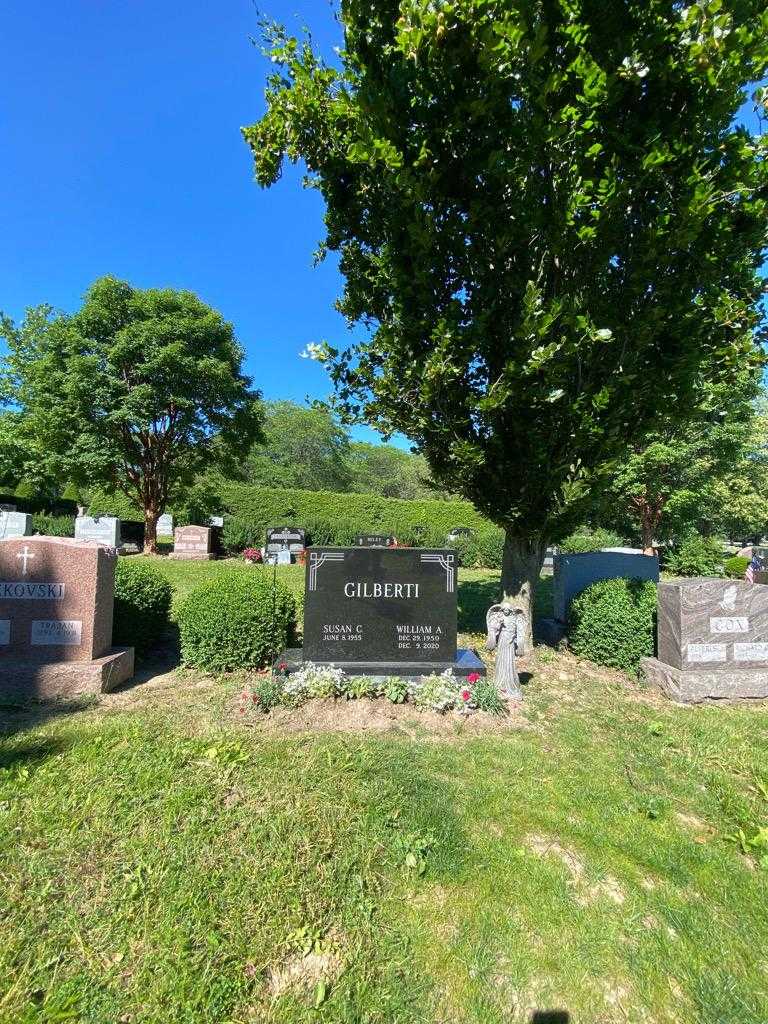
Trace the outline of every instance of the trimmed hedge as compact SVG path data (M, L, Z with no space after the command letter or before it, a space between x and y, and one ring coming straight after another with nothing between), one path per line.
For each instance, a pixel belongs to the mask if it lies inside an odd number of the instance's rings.
M242 567L229 570L195 588L182 603L178 614L183 662L210 671L227 671L243 668L261 668L267 666L294 639L296 619L296 601L282 582L253 568Z
M157 570L145 563L140 563L128 558L119 558L115 573L115 595L113 633L113 645L118 646L134 646L138 654L143 654L158 642L168 630L173 588L169 581Z
M444 538L452 528L460 526L479 528L488 527L488 522L469 502L432 500L408 501L365 494L256 487L236 482L226 482L221 485L220 494L224 508L230 515L264 527L287 522L299 526L318 520L334 524L346 521L354 532L382 532L388 528L393 529L398 538L410 528L427 524Z
M657 588L654 582L621 578L598 581L576 596L570 606L568 639L570 648L579 656L601 665L636 672L641 657L653 655L657 604Z
M411 546L446 547L448 532L457 527L469 527L474 532L469 536L460 536L453 545L459 554L461 564L468 568L501 568L504 532L489 522L469 502L432 500L412 501L386 498L375 495L258 487L235 482L223 482L219 485L221 511L226 514L222 540L223 548L229 554L238 554L248 547L260 547L265 544L267 527L286 524L304 527L308 544L346 546L353 544L357 534L385 533L396 536L399 542ZM125 497L98 492L93 497L88 511L92 515L114 514L123 519L142 518Z
M558 546L559 552L563 554L572 554L598 551L604 548L625 546L625 540L618 535L608 530L601 528L592 529L582 528L565 539Z
M75 533L75 524L74 517L68 516L60 516L41 514L34 514L32 520L33 528L35 532L44 536L59 537L74 537Z
M126 496L119 493L111 494L101 491L97 491L92 494L88 509L88 516L114 516L121 519L132 521L143 521L144 515Z

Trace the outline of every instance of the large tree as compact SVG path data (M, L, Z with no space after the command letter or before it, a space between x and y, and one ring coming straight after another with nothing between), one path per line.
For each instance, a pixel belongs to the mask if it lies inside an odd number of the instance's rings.
M599 518L622 532L639 536L643 548L651 552L655 539L670 540L693 530L709 532L760 515L763 500L757 500L759 477L755 460L762 431L754 400L757 392L757 381L748 369L726 386L712 386L708 399L685 424L659 416L649 435L628 438L625 456L616 469L605 497L605 509ZM742 512L728 516L726 506L737 499Z
M4 394L17 411L19 446L25 453L25 475L34 478L41 474L84 485L104 484L125 494L144 511L146 529L145 550L156 551L156 525L170 498L213 462L223 467L244 455L260 431L261 415L257 394L241 370L243 354L233 336L232 326L191 292L166 289L140 290L109 276L92 284L80 309L73 315L54 315L50 309L31 310L20 328L4 317L1 326L10 350L4 366Z
M726 381L736 366L757 361L754 337L760 265L766 240L766 168L764 143L733 123L748 84L761 78L768 63L768 11L763 0L614 0L340 0L345 43L334 66L274 25L269 31L270 74L263 118L245 131L261 186L275 184L284 160L304 160L327 205L325 249L338 252L346 289L338 306L349 321L371 327L370 340L326 353L341 404L384 432L400 429L425 454L436 480L461 493L506 530L502 589L527 609L548 540L557 540L586 515L631 437L646 432L660 413L683 420L700 404L711 373Z
M352 476L352 489L357 492L377 494L387 497L409 500L445 498L451 497L432 483L428 466L423 456L405 451L390 444L374 444L366 442L353 442L350 447L350 465Z
M351 475L348 463L350 451L349 432L328 409L301 406L289 401L272 401L265 404L264 437L252 448L244 468L244 476L250 482L258 485L285 488L293 487L315 490L346 491L350 485Z

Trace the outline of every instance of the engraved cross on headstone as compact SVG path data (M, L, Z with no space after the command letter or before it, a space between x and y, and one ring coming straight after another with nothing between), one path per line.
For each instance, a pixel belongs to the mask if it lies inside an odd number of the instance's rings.
M34 553L30 552L28 546L25 546L23 552L19 553L16 557L23 560L22 575L26 576L28 572L28 563L29 559L33 559L36 557Z

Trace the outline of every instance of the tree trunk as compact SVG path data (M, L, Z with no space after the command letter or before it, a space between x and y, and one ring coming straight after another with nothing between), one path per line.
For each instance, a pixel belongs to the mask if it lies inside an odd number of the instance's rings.
M517 537L508 531L505 537L502 568L502 587L503 599L513 606L522 610L525 615L527 631L525 648L527 652L532 647L534 598L546 550L546 541L542 538L534 539Z
M660 522L663 508L663 504L658 501L655 505L646 500L643 503L641 511L641 541L644 553L647 555L655 555L654 540L655 532Z
M150 507L145 509L144 523L145 522L144 554L157 554L157 525L160 513L156 508Z
M654 537L654 525L644 516L641 524L641 544L645 555L652 555L656 552L653 545Z

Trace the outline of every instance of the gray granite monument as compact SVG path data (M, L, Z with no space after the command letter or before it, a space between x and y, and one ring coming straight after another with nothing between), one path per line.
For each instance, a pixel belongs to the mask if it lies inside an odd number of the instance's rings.
M119 518L108 516L93 517L89 515L75 518L75 539L81 541L93 541L110 547L121 548L121 526Z
M0 512L0 539L15 537L31 536L33 533L32 515L12 510L4 510Z
M170 513L165 513L159 517L157 523L157 536L173 536L174 532L174 522L173 517Z
M709 699L768 698L768 587L729 579L693 578L662 581L658 588L658 657L642 659L641 666L647 680L674 699L683 702L697 702Z

